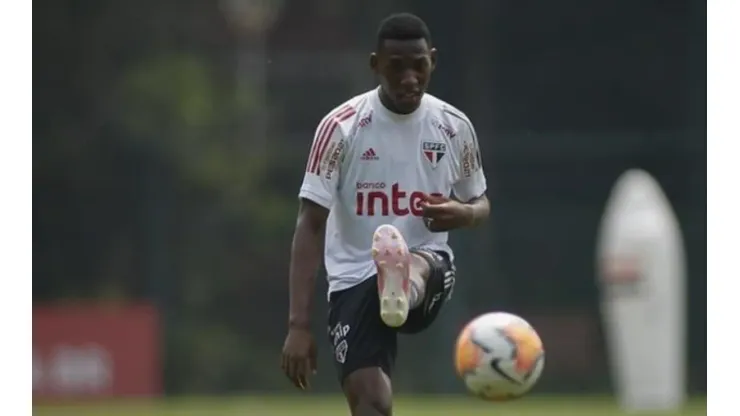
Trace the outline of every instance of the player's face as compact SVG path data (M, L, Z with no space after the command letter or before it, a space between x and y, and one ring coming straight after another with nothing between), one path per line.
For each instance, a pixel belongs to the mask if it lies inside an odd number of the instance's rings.
M421 99L428 86L436 61L436 50L429 47L425 39L417 39L415 40L385 40L379 51L371 55L371 67L379 78L382 87L388 98L394 106L394 110L403 113L413 112L420 105Z

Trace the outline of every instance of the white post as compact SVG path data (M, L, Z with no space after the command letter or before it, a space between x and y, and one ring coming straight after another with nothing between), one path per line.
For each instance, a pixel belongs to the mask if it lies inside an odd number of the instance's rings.
M607 202L599 233L597 256L597 276L601 294L601 309L612 375L618 399L624 410L633 412L652 411L674 411L684 404L686 392L686 272L684 248L679 225L670 204L656 180L643 170L629 170L618 179Z

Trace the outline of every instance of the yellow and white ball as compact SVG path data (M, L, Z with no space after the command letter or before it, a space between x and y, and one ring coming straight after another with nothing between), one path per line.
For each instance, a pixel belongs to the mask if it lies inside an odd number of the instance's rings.
M520 397L527 393L538 381L544 368L545 356L542 341L533 327L521 317L503 312L494 312L479 316L465 326L458 337L455 350L455 365L457 373L464 381L468 389L475 395L487 400L502 401Z

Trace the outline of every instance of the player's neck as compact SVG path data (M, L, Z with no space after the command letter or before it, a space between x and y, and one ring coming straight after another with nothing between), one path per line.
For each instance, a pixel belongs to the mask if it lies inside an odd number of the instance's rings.
M383 116L397 122L405 123L417 120L423 115L423 111L420 110L423 105L423 101L414 111L408 112L400 112L396 109L391 100L379 85L374 98L376 101L376 105L378 109Z
M397 109L388 95L382 88L378 88L378 96L382 105L390 112L396 115L401 116L408 116L412 114L418 110L420 106L418 106L412 110L407 112L403 112Z

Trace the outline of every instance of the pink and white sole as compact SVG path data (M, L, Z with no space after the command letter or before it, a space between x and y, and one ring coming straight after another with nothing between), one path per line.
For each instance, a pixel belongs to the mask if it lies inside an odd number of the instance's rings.
M403 325L408 317L409 307L409 277L411 261L410 253L407 245L399 230L394 226L386 224L378 227L374 233L372 247L372 255L377 268L378 278L378 287L380 303L380 316L384 323L391 327L399 327Z

